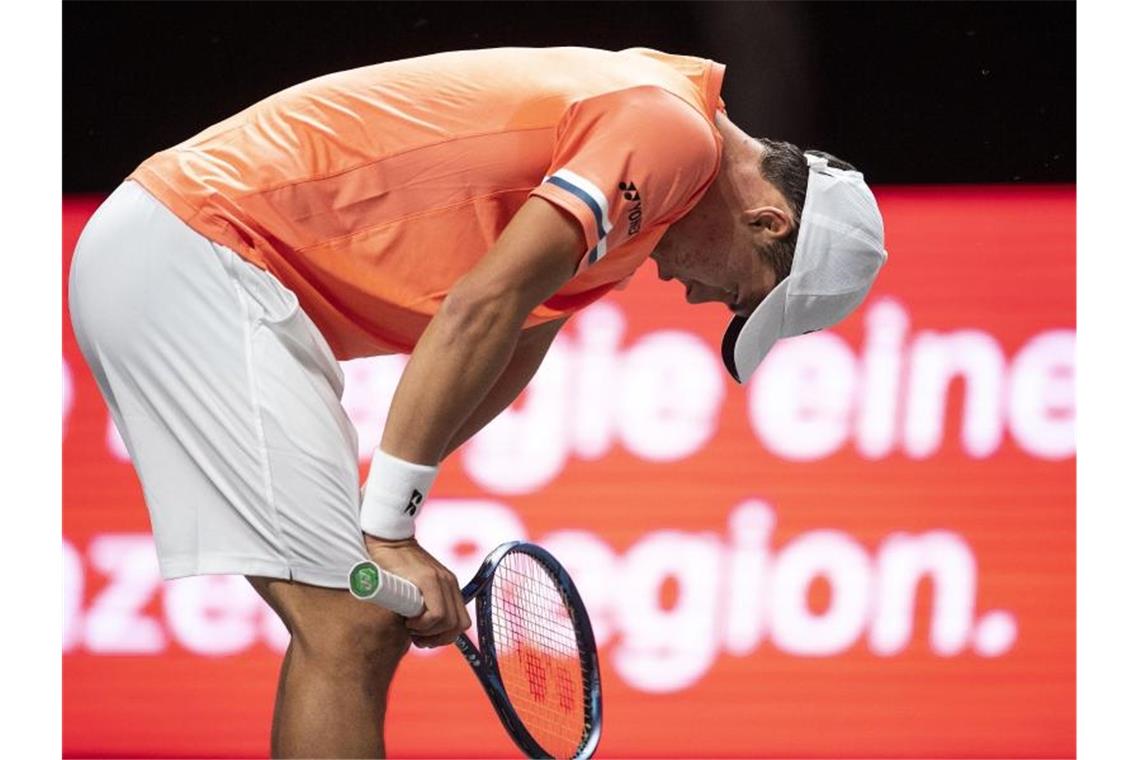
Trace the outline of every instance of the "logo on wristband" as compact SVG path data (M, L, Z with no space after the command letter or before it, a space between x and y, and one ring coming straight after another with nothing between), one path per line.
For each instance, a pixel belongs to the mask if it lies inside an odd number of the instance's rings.
M414 517L423 501L423 494L418 490L414 489L410 500L404 511L404 513Z

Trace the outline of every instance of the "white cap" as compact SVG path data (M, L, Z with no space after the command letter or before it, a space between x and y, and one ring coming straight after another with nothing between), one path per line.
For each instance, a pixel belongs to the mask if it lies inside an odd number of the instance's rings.
M829 167L826 158L808 154L808 181L793 261L789 276L772 290L749 317L735 317L728 326L722 342L722 355L728 371L740 383L746 382L778 339L809 333L835 325L853 311L864 299L887 256L884 246L883 221L876 202L861 173Z

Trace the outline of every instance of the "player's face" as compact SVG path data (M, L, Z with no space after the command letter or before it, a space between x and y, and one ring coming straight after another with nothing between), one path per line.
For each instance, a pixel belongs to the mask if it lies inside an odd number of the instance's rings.
M672 227L651 255L657 265L659 278L666 281L677 279L685 288L685 298L690 303L722 302L734 313L742 316L750 313L776 284L776 275L763 253L763 247L771 243L757 239L755 231L742 224L739 230L725 223L716 224L710 219L694 218L690 215Z
M750 314L776 285L776 275L764 251L790 232L792 216L785 197L760 174L758 156L746 152L740 161L727 163L710 188L692 210L668 229L651 255L657 265L659 277L666 281L676 279L684 285L686 300L691 303L721 302L738 315Z
M685 288L685 300L692 304L715 302L724 303L729 310L740 316L746 316L752 312L775 285L775 274L769 265L758 261L757 271L740 277L709 277L716 282L707 282L701 278L701 273L683 269L672 269L669 262L655 256L659 277L666 281L677 279Z

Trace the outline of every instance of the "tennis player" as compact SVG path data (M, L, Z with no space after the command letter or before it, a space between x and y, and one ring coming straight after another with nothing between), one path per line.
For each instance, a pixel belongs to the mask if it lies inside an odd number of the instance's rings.
M753 138L731 123L719 94L725 67L709 60L639 49L558 48L457 51L331 74L284 90L142 163L96 212L80 237L70 273L70 307L75 333L141 478L163 577L242 573L292 632L280 675L271 739L273 756L379 756L388 683L409 642L434 648L451 642L470 624L454 575L415 543L414 519L424 507L440 462L520 395L565 320L619 285L652 257L662 278L680 280L690 303L721 301L734 315L723 345L728 372L744 383L776 339L832 326L861 303L885 258L881 217L861 174L826 154L805 154L789 143ZM339 402L344 380L337 360L400 352L410 354L361 494L355 431ZM346 570L365 557L414 582L423 592L427 611L409 621L350 598Z

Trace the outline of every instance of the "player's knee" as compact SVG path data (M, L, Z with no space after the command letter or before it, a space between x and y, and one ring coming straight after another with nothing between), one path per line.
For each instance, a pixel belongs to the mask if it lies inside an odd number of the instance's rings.
M358 673L383 676L390 675L401 657L407 652L410 643L403 619L391 612L353 599L347 592L272 579L251 577L250 582L283 621L292 636L293 647L310 662L343 674Z
M410 642L403 620L392 613L362 604L354 600L336 613L300 620L294 630L294 643L302 649L306 656L338 671L344 671L382 675L393 670L401 657L407 652Z

